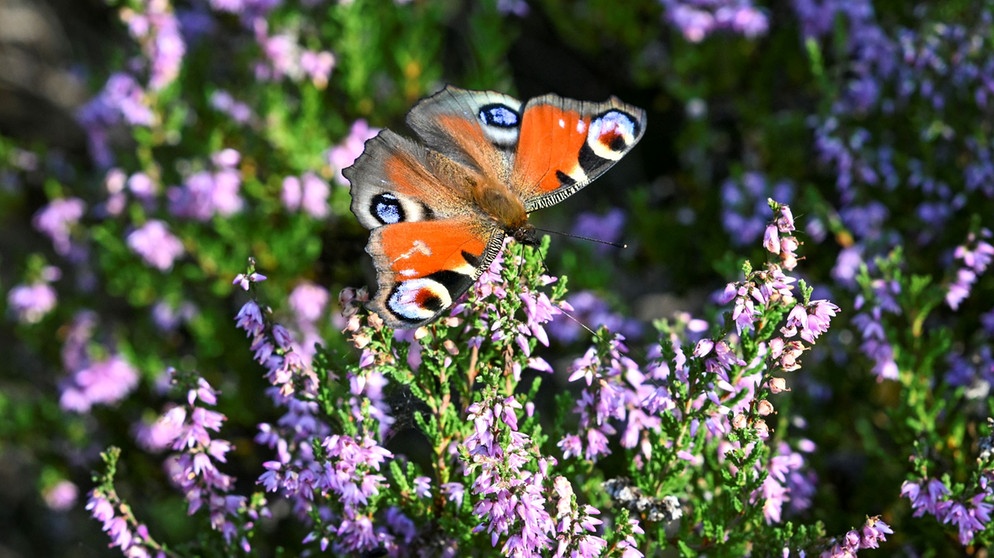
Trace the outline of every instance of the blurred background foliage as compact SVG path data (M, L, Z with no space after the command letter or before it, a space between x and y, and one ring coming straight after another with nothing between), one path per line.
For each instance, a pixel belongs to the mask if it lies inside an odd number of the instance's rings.
M260 291L286 323L303 323L286 298L303 282L325 287L334 299L341 287L373 284L365 231L348 211L350 199L333 149L357 155L366 127L400 129L411 104L447 83L470 89L493 89L525 99L548 92L596 101L613 95L649 111L648 128L640 145L593 187L532 218L544 228L625 242L629 248L616 250L568 238L554 237L548 267L574 290L594 292L633 338L651 339L650 321L682 312L705 314L706 303L760 248L754 222L769 195L791 204L805 235L801 269L820 298L828 297L844 309L827 349L809 358L780 411L783 431L798 430L818 444L809 464L820 480L814 504L801 518L822 520L828 533L842 533L878 512L895 528L894 547L940 556L954 543L936 521L911 521L908 503L897 496L917 434L903 408L901 384L873 376L874 358L861 353L861 328L847 323L882 282L919 274L943 293L956 280L955 248L992 221L991 105L979 99L993 74L990 2L866 2L768 1L755 6L765 26L733 23L702 31L675 17L681 5L708 11L721 2L573 0L272 2L0 0L0 292L19 285L52 284L58 302L36 319L26 317L7 295L0 330L5 363L0 388L0 555L105 555L106 539L77 500L64 510L45 497L65 479L85 493L99 451L112 444L124 447L125 497L144 513L151 528L178 541L193 534L180 497L166 485L157 457L133 450L137 426L160 410L167 398L161 380L167 367L200 371L222 391L227 435L237 446L229 469L249 491L266 456L252 441L257 422L274 420L260 373L232 319L243 299L230 283L251 255L269 278ZM991 278L980 274L968 304L951 310L934 291L903 292L890 339L903 368L914 365L937 381L958 355L982 369L990 357ZM82 314L92 322L81 349L91 364L120 354L138 374L134 392L79 413L59 401L72 377L66 354ZM176 205L196 174L235 171L242 205L227 214L217 208L204 218ZM963 421L935 426L925 444L954 480L966 481L977 434ZM132 16L156 9L176 16L183 45L176 71L154 86L155 62L168 63L165 46L140 33ZM165 220L182 254L163 268L148 264L128 238L152 220ZM327 185L327 216L287 208L284 180L309 174ZM39 228L37 215L55 199L82 199L86 210L67 227L65 249ZM149 112L143 117L94 105L109 78L125 70L145 85L125 94ZM329 304L308 336L349 357L335 309ZM142 172L157 188L153 202L131 192L122 202L123 180ZM304 52L333 55L326 72L280 63ZM547 358L560 364L577 351L566 339L555 342ZM949 415L972 403L983 416L990 404L953 398ZM300 540L299 527L274 521L290 541ZM620 210L620 226L599 228L612 210ZM903 247L889 268L873 261ZM233 166L214 157L225 150L237 152ZM842 262L856 251L856 265Z

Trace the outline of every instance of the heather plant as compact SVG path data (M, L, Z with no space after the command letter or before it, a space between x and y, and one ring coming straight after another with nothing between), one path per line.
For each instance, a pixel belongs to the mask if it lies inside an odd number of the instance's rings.
M994 285L992 281L994 2L643 0L627 3L502 0L475 3L290 0L116 0L108 2L97 57L71 62L93 94L70 115L80 131L75 149L0 125L0 334L8 361L0 381L1 542L15 554L166 556L295 555L813 556L982 554L990 544ZM625 161L568 203L542 213L543 226L629 247L559 238L528 248L511 242L450 314L420 329L392 331L368 310L366 235L349 211L348 184L342 174L381 127L397 128L412 103L446 83L528 96L549 91L599 101L611 93L650 111L646 136Z

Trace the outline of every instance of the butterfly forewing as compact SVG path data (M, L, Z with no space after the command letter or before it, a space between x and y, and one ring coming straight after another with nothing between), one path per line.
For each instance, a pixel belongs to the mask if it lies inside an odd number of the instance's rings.
M407 123L418 135L427 147L471 168L492 179L508 183L520 126L521 102L509 96L491 91L469 91L448 86L441 91L422 100L412 108L407 117Z
M550 94L530 100L524 108L512 179L512 188L523 198L528 211L547 207L561 201L587 185L611 167L639 141L644 130L646 118L643 110L624 103L614 97L603 103L581 102Z

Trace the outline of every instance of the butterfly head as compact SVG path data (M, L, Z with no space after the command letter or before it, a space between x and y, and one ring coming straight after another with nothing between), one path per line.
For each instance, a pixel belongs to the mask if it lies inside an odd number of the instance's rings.
M539 244L537 232L534 226L529 223L525 223L524 225L517 228L512 231L508 231L515 241L528 246L538 246Z

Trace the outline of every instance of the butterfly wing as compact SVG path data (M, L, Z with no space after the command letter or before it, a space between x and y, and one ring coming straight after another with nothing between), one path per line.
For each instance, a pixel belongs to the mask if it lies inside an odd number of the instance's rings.
M646 123L645 111L613 97L602 103L577 101L550 94L528 100L523 110L510 187L524 200L528 212L555 204L584 187L606 171L625 155L641 139Z
M521 102L509 96L491 91L470 91L448 86L435 94L420 101L412 108L407 117L407 123L430 149L441 153L487 177L508 185L521 121Z
M500 250L504 233L489 220L481 217L470 201L455 185L476 179L471 172L450 160L388 130L384 131L366 143L363 154L343 173L350 182L351 208L361 224L372 230L366 251L372 256L377 273L378 288L369 305L390 327L413 327L429 322L447 309L471 286Z
M374 229L366 250L373 256L378 278L378 290L369 307L376 312L392 327L414 327L427 323L452 306L455 301L473 285L484 268L490 264L501 248L504 234L500 229L481 226L479 221L461 218L443 220L399 223Z

